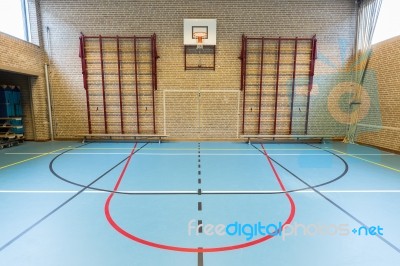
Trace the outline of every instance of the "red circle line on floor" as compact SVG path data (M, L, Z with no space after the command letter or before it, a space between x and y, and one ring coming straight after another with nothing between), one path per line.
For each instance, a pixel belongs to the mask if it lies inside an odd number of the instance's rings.
M126 237L132 240L141 244L156 248L168 250L172 251L185 252L194 252L198 253L215 252L220 252L240 249L245 248L262 243L274 237L275 236L270 234L261 238L251 241L239 244L227 246L215 247L207 247L201 248L185 247L175 246L157 243L140 238L128 232L122 228L116 223L111 215L110 210L110 204L115 193L118 189L137 147L137 142L132 150L116 183L114 188L114 192L109 195L105 203L104 209L107 220L114 229L121 234ZM267 160L282 190L287 191L269 156L263 145L262 144L263 153ZM294 217L296 208L293 199L289 193L285 193L286 197L287 197L290 204L290 212L289 216L285 222L283 223L281 228L291 223Z

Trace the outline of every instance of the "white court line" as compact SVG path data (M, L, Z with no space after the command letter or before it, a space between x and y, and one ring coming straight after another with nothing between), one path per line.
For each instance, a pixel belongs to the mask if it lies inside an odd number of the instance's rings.
M78 193L80 190L0 190L0 193L12 193L19 194L17 193L26 194L65 194ZM242 191L227 191L223 190L221 191L202 191L201 194L248 194L271 193L276 193L283 192L280 190L259 190L261 191L254 190L250 191L246 190ZM400 193L400 190L319 190L319 192L324 193ZM117 192L136 194L184 194L182 193L198 194L198 191L193 190L185 191L138 191L122 190ZM92 190L87 190L82 193L99 194L109 193L111 192ZM303 190L301 191L295 191L295 193L317 193L312 190Z
M81 190L0 190L0 193L22 193L30 194L28 193L37 194L66 194L77 193ZM187 193L191 193L196 194L199 192L194 190L192 191L127 191L119 190L118 192L122 193L143 194L166 194ZM97 194L111 193L111 192L95 190L86 190L82 193Z
M19 194L17 193L26 194L64 194L77 193L80 191L64 190L66 191L56 190L0 190L0 193L8 193L13 194L11 193ZM83 191L86 192L92 192L90 191ZM97 191L95 192L99 192L101 191Z
M324 193L400 193L400 190L319 190L319 192ZM271 193L284 192L280 190L267 190L265 191L202 191L203 194L219 194L223 193L227 194L231 193L232 194L241 194L239 193L246 194L250 194L267 193ZM317 193L313 190L306 189L308 190L294 191L296 193Z
M65 153L62 155L130 155L130 153L128 152L122 152L118 153L112 152L94 153L77 153L71 152L69 153ZM40 154L42 153L5 153L8 155L31 155ZM51 154L58 155L62 153L60 153L53 153Z
M264 154L258 153L202 153L201 156L264 156ZM134 155L157 156L194 156L199 154L197 153L141 153L139 152ZM101 152L95 153L97 152L91 153L69 152L62 155L127 155L131 154L127 152L114 153L116 152ZM269 155L280 156L335 156L334 154L320 153L311 154L295 153L291 154L281 153L269 153ZM396 156L396 154L335 154L341 156ZM39 155L46 154L48 153L4 153L10 155ZM51 153L57 155L62 153Z
M199 154L197 153L136 153L135 156L139 155L152 156L196 156ZM80 153L68 152L70 153L65 153L62 155L128 155L131 154L126 152L120 153L111 153L107 152L97 153ZM264 155L260 153L248 154L207 154L203 153L202 155L207 156L264 156ZM5 154L12 155L27 155L42 154L40 153L7 153ZM61 153L51 153L56 155Z
M278 156L337 156L335 155L342 156L356 156L354 155L363 156L379 156L383 155L387 156L387 155L391 156L396 154L340 154L318 153L311 154L297 153L289 154L287 153L269 153L269 155ZM201 153L202 156L265 156L264 154L258 153ZM198 155L198 153L163 153L165 154L159 153L138 153L134 155L142 155L163 156L189 156ZM75 153L70 153L70 154L74 154ZM107 154L109 153L105 153L103 154ZM95 154L97 153L92 153Z
M141 148L142 151L146 150L161 151L196 151L199 149L197 148ZM249 150L254 151L254 148L201 148L201 150L210 151L242 151ZM124 147L116 148L108 147L98 148L94 148L86 147L88 148L81 147L83 148L75 148L72 150L131 150L131 148L122 148ZM271 148L268 150L282 150L280 151L295 150L301 151L308 150L315 151L319 149L311 148ZM324 150L332 150L331 148L325 147ZM64 148L67 149L71 149L69 148Z

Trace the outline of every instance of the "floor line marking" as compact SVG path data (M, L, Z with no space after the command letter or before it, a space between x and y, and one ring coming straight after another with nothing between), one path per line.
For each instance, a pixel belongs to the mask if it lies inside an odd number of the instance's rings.
M155 156L193 156L199 154L197 153L139 153L136 155ZM117 152L119 153L113 152L98 152L88 153L90 152L84 153L77 153L72 152L65 155L129 155L129 152ZM216 156L262 156L262 155L254 153L255 154L248 154L244 153L242 154L238 154L234 153L230 154L215 153L215 154L211 153L209 154L203 154L201 155ZM40 155L43 153L7 153L7 155L34 155L38 154ZM55 154L62 154L60 153L52 153ZM44 154L45 155L48 153Z
M329 193L400 193L400 190L320 190L320 192ZM203 191L203 194L251 194L272 193L285 192L281 190L265 190L263 191ZM316 193L315 191L309 190L303 190L301 191L294 191L290 193Z
M400 190L320 190L320 192L329 193L400 193ZM251 194L266 193L270 193L285 192L281 190L276 190L248 191L209 191L205 190L204 192L203 190L203 194L218 194L222 193L231 194ZM315 191L309 190L304 190L300 191L295 191L292 193L316 193Z
M191 150L196 151L199 149L195 148L144 148L141 150L158 150L162 151L169 150ZM254 150L250 148L202 148L202 150L210 150L214 151L223 150L249 150ZM130 148L122 148L124 147L118 148L108 148L104 147L106 148L77 148L80 150L130 150ZM281 151L290 150L314 150L316 149L304 148L271 148L267 150L283 150Z
M204 264L204 255L203 255L204 253L199 251L198 254L197 259L198 257L197 264L199 266L203 266ZM200 250L203 248L201 247L197 248Z
M350 156L369 163L385 168L398 172L400 172L400 170L396 168L390 167L386 165L375 162L359 157L355 155L350 154L334 149L332 150L338 152L339 152L339 153Z
M119 162L111 168L95 179L90 183L77 192L62 203L55 208L40 219L38 220L30 226L17 235L7 242L1 246L0 247L0 252L12 244L31 230L40 224L48 218L55 213L74 199L87 189L106 175L116 168L126 160L128 158L125 158ZM67 150L66 149L65 153L69 151ZM71 150L73 149L71 146Z
M129 152L71 152L64 155L129 155ZM246 153L202 153L202 155L209 156L263 156L262 154L256 153L252 154ZM198 153L138 153L135 155L154 156L192 156ZM313 154L295 153L291 154L283 153L269 153L270 155L279 156L335 156L332 154L323 154L317 153ZM342 152L342 154L337 154L340 156L349 156L353 157L373 163L373 162L369 161L365 159L356 157L357 156L398 156L395 154L348 154ZM7 155L39 155L44 156L50 154L58 155L62 153L54 151L49 153L4 153ZM37 157L33 157L33 159Z
M0 190L0 193L16 193L14 194L21 193L21 194L25 193L27 194L32 193L32 194L36 193L40 194L41 193L55 194L60 193L60 194L64 193L66 194L71 193L75 193L79 192L79 190L73 191L75 190ZM126 193L130 193L135 194L133 193L142 194L165 194L190 193L197 194L198 191L195 190L191 191L130 191L118 190L118 192ZM110 194L110 192L106 191L91 190L87 190L82 193L97 194Z
M152 242L148 240L141 238L130 233L118 225L114 220L111 214L110 209L110 204L114 195L118 189L119 185L125 174L125 170L129 163L128 161L120 175L112 193L108 197L105 203L104 208L105 213L107 220L114 229L118 232L125 237L142 244L156 248L164 249L173 251L186 252L197 252L195 253L203 252L201 253L210 252L220 252L224 251L235 250L252 246L261 243L270 239L275 236L270 234L257 239L242 243L228 246L217 247L203 248L192 248L188 247L174 246ZM282 225L283 226L291 223L294 217L295 213L295 204L290 194L291 193L286 192L285 195L288 199L290 204L290 212L288 217ZM286 190L283 183L278 174L276 170L268 156L266 152L265 153L266 157L282 190ZM201 193L201 189L199 189L200 195Z
M245 190L241 191L235 190L231 191L227 190L204 190L200 192L203 194L252 194L281 193L286 192L281 190ZM39 193L48 194L62 194L75 193L79 192L78 190L74 191L75 190L0 190L0 193L19 194L30 194L41 194ZM121 190L116 190L121 193L140 194L189 194L198 195L199 190L163 191L165 190L149 191L143 191ZM321 193L384 193L400 193L400 190L320 190ZM109 194L110 192L105 191L91 190L87 190L81 193L92 194ZM303 190L301 191L294 191L290 193L316 193L315 191L309 190Z
M60 154L56 152L60 151L65 149L67 148L61 148L50 152L44 153L23 153L30 155L38 154L40 155L29 158L16 162L3 166L0 167L0 170L26 162L42 157L48 155L53 155ZM68 148L71 149L75 149L73 148ZM7 152L6 154L8 154Z
M198 227L197 227L198 229L198 233L202 233L203 231L203 222L200 218L198 221Z
M329 198L314 187L313 187L305 181L274 159L270 158L271 162L272 161L279 166L298 180L307 186L314 191L320 196L330 203L349 217L361 225L368 229L369 229L369 226L368 226L360 220L331 199ZM378 234L374 235L400 254L400 248L396 246L382 236ZM319 149L321 148L315 147Z

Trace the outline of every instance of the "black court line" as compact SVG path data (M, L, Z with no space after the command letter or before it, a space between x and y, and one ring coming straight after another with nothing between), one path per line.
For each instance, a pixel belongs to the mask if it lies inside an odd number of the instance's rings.
M131 155L125 158L119 162L111 168L95 179L90 183L75 194L62 203L40 219L24 230L16 236L0 247L0 252L12 244L31 230L44 221L63 207L70 202L75 198L82 193L92 185L98 181L109 173L120 165L130 157ZM68 152L74 150L74 148L65 151L57 155L51 162L52 163L55 159ZM132 155L139 151L141 149L149 143L146 143L132 154ZM86 144L76 147L77 148L81 147L88 144Z
M343 162L344 166L344 169L342 173L338 176L326 182L309 187L311 186L308 186L303 188L295 189L284 191L273 192L261 193L259 194L276 194L289 193L301 191L306 190L313 188L321 187L332 183L337 181L342 178L346 175L349 169L349 166L346 160L334 153L327 150L322 150L333 155ZM265 153L262 151L257 147L253 144L251 144L253 147L263 154Z
M127 195L185 195L196 194L194 193L181 192L173 193L142 193L130 192L116 191L89 186L88 189L105 192ZM347 174L349 167L345 159L338 155L334 153L327 150L322 150L333 155L343 162L344 166L344 169L342 173L336 177L326 182L313 186L311 186L315 188L324 186L332 183L337 181L342 178ZM51 163L50 169L51 173L61 180L70 184L80 187L86 187L86 185L77 183L68 179L64 178L56 172L53 168L53 160ZM310 187L305 187L286 191L277 191L254 193L250 194L277 194L290 193L299 191L308 190ZM235 193L227 192L229 193L221 192L219 193L203 193L206 194L216 194L214 195L222 194L220 195L229 194L249 194L247 193ZM201 156L199 152L198 157L199 164L201 160ZM254 144L251 144L254 148L260 151ZM201 171L198 171L198 174L201 175Z
M113 193L118 194L129 194L131 193L126 193L105 189L95 187L91 186L94 184L86 185L82 184L66 179L56 172L53 166L55 161L62 155L69 151L74 150L72 149L59 154L57 155L59 156L54 157L50 163L49 168L51 173L59 179L65 182L75 186L81 187L87 189L98 191ZM150 143L148 142L134 152L134 154L138 152L144 147ZM84 143L86 144L77 147L77 148L90 144L90 143ZM126 160L129 156L124 159ZM91 142L91 143L95 143L96 142Z
M202 233L203 231L203 223L201 219L199 219L198 222L198 233Z
M201 162L200 164L201 158L201 145L199 141L198 144L198 187L198 194L200 197L202 193L201 186L202 181L201 178ZM204 266L204 263L203 252L197 252L197 266ZM203 228L202 228L203 223L202 220L199 219L198 221L198 225L202 227L199 227L198 228L198 232L201 233L203 232ZM202 211L202 202L199 200L197 208L198 211Z
M197 261L197 265L199 266L203 266L204 264L204 259L203 254L205 253L201 252L198 252L198 256L196 257L198 257ZM199 249L202 249L202 247L199 247Z
M274 159L267 155L272 161L283 169L294 177L305 185L310 189L311 189L330 203L344 213L349 217L365 228L369 229L369 228L366 224L339 205L315 188L315 186L312 186L305 181L301 178L292 172L284 166ZM400 248L396 246L389 241L383 237L377 234L376 237L377 237L389 246L399 253L400 253ZM318 149L322 150L324 149L319 148L319 147L308 144L308 145ZM262 153L265 154L265 153L253 145L253 147L254 147Z

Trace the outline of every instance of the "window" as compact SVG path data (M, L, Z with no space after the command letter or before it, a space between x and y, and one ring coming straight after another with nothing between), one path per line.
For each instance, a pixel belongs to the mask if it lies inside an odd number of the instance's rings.
M30 33L28 20L27 4L26 0L0 0L0 31L16 37L30 42Z
M379 16L373 37L372 44L374 44L396 36L400 35L400 18L399 14L400 6L400 0L383 0Z

